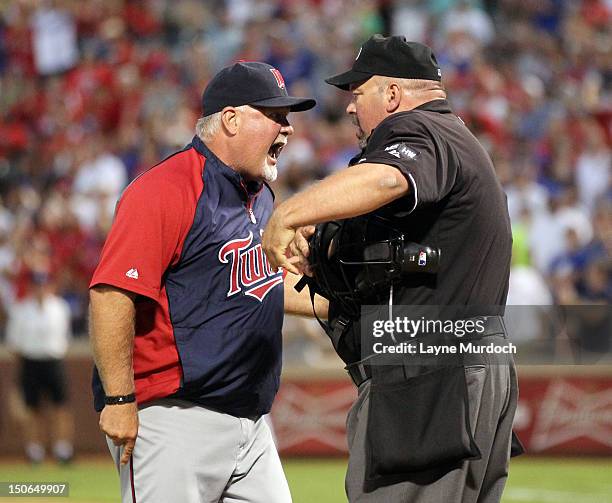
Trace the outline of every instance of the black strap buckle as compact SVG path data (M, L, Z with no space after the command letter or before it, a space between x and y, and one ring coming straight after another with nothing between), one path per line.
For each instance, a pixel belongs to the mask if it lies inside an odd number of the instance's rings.
M372 377L371 367L371 363L369 361L377 355L370 355L364 359L347 365L345 369L357 387Z
M350 323L350 320L342 315L339 315L333 322L328 324L328 329L326 331L331 340L334 347L337 352L340 340L346 329Z

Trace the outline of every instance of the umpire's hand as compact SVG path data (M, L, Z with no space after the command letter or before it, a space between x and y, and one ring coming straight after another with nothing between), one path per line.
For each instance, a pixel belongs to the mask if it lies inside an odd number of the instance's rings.
M126 404L106 405L100 414L99 425L100 429L110 438L116 446L124 446L120 462L125 465L128 462L133 451L138 432L139 425L137 404L135 402Z
M308 276L312 276L312 273L308 257L310 253L309 241L315 231L315 226L305 226L297 229L293 240L289 246L290 251L293 257L296 257L300 260L294 264L299 269L300 273L304 274Z
M292 256L288 256L291 252L289 246L294 239L296 233L295 229L287 226L279 212L275 211L270 218L262 236L262 247L272 268L277 269L281 267L294 274L300 274L299 270L294 264L298 262L299 258Z

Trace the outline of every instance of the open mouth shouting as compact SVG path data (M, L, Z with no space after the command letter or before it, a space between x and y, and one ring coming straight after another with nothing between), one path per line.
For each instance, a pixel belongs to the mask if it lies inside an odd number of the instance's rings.
M281 152L286 145L286 141L282 139L277 139L271 146L268 152L268 156L270 164L276 164Z

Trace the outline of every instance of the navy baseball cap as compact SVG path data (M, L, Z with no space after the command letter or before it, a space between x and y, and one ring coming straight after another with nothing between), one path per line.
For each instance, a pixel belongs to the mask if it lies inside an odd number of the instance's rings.
M250 105L264 107L289 107L291 111L303 111L313 108L317 102L313 99L289 96L281 73L271 65L261 62L238 62L219 71L210 81L204 91L202 98L202 108L203 116L207 116L218 112L227 106L233 106Z
M361 47L351 69L348 71L326 79L327 83L348 91L350 85L359 82L365 81L375 75L412 79L441 80L441 71L434 54L431 48L418 42L408 42L404 36L396 36L384 37L379 34L375 34L366 41Z

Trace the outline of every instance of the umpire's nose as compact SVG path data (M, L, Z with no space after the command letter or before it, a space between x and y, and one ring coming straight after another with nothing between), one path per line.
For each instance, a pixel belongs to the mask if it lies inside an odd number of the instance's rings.
M356 113L356 108L355 103L351 100L347 106L345 111L346 111L347 114L351 115Z

